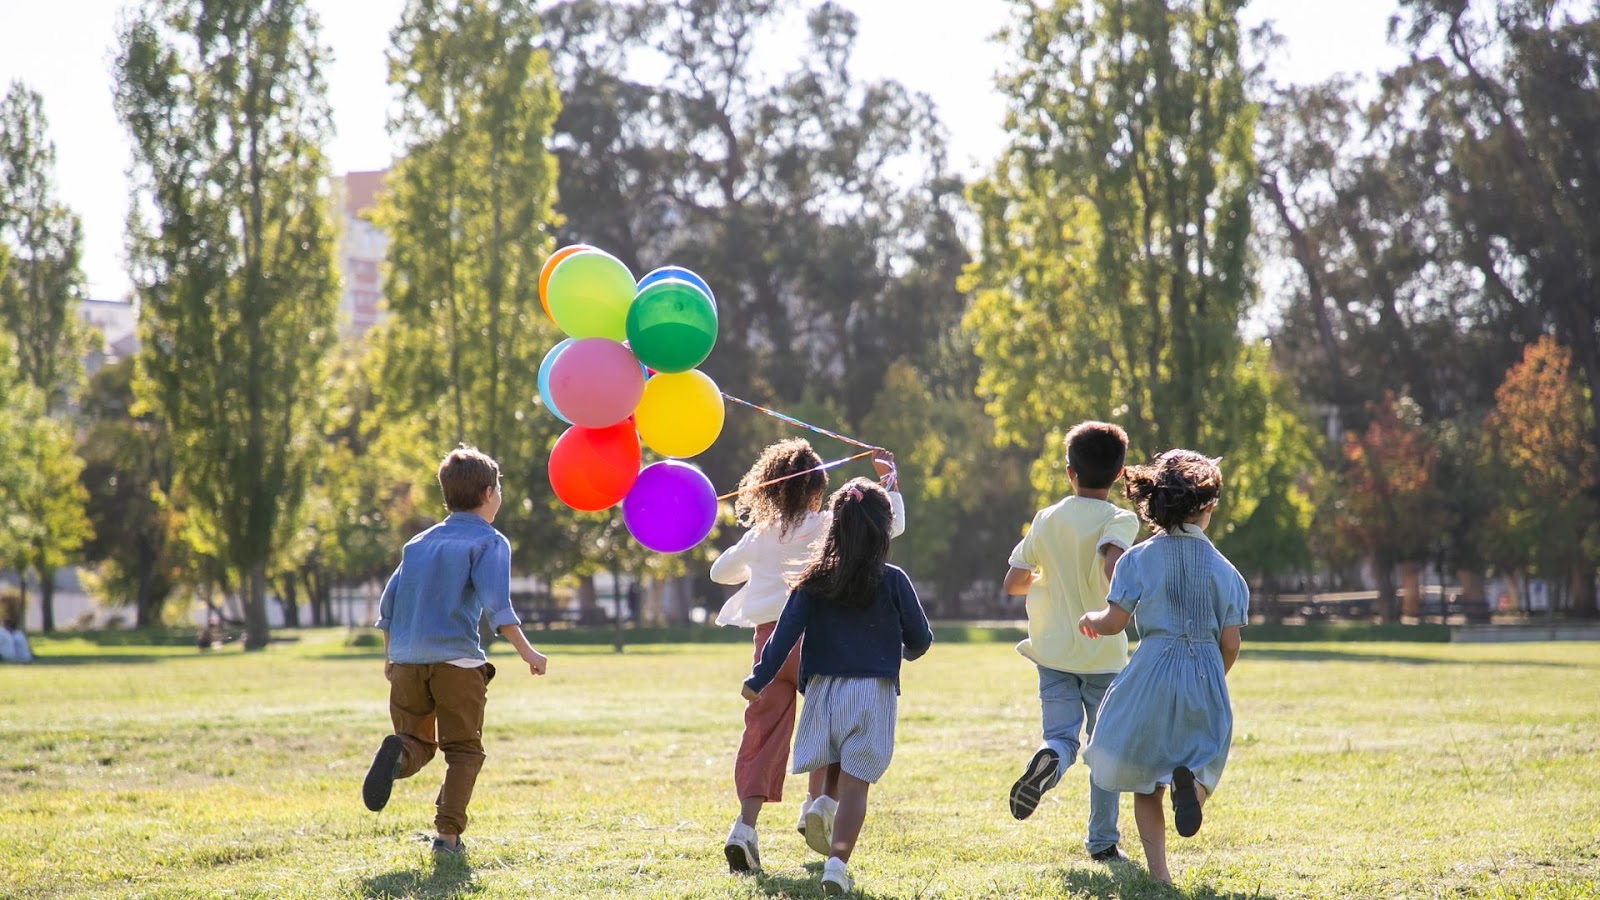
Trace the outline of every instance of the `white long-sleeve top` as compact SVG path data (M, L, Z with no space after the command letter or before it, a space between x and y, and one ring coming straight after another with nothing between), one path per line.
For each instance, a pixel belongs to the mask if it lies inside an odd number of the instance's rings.
M745 585L725 602L716 619L717 625L751 627L777 621L790 592L788 580L803 569L813 542L822 535L831 522L831 512L811 512L787 534L780 534L778 528L757 528L747 531L736 544L723 551L710 568L710 578L719 584ZM903 534L905 528L904 500L899 492L891 490L888 494L892 512L890 538Z

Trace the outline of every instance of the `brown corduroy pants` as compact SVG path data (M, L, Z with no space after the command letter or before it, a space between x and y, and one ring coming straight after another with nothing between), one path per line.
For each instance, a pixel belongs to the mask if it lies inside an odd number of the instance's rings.
M391 671L391 716L396 734L401 737L405 750L397 778L408 778L420 771L434 757L436 750L443 750L447 766L444 781L436 801L435 827L439 833L459 835L465 831L468 821L466 810L485 757L481 740L487 685L495 674L492 664L470 669L447 664L394 664Z

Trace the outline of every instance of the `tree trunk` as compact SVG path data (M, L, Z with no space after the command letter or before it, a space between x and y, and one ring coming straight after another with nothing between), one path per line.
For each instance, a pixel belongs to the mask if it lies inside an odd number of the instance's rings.
M247 584L245 590L241 591L246 629L244 649L248 651L267 648L270 638L270 630L265 602L266 584L265 561L253 565L244 577Z
M580 624L594 624L598 618L597 614L598 606L596 589L592 575L585 575L580 577L577 591L580 607Z
M152 596L153 590L154 562L148 559L140 561L136 592L136 626L142 628L157 624L159 617L155 608L156 604Z
M1384 554L1374 558L1374 574L1378 592L1377 603L1381 622L1385 624L1395 624L1398 620L1398 607L1392 562Z
M1415 561L1406 561L1399 564L1401 583L1400 591L1401 599L1401 615L1419 619L1423 614L1420 569L1420 565Z
M319 603L315 580L309 570L302 574L302 584L307 596L307 603L310 613L312 627L320 627L324 624L323 617L323 611Z
M1264 624L1281 624L1283 618L1279 587L1276 578L1272 576L1266 576L1263 580L1261 610Z
M1585 559L1574 566L1571 573L1570 587L1572 612L1575 617L1586 619L1593 619L1600 615L1596 600L1596 567Z
M686 625L691 623L691 612L694 605L695 576L689 575L682 575L675 578L674 589L674 596L675 602L671 624Z
M54 586L54 571L40 573L41 616L42 632L49 633L55 631L55 621L53 604Z
M626 613L624 606L624 597L619 576L616 570L611 570L614 629L614 652L622 653L624 649L623 630L623 623Z
M285 626L291 628L300 628L300 616L295 577L290 573L281 580L279 595L279 601L284 613Z

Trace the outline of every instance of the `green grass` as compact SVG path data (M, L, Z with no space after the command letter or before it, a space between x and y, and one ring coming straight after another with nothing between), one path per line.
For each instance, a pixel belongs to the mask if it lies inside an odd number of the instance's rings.
M489 756L473 804L469 862L433 864L425 843L443 760L397 789L381 815L362 808L358 789L375 744L387 730L386 687L372 649L345 649L343 631L305 632L264 652L198 654L189 646L82 638L35 641L42 663L0 670L0 896L125 898L530 897L818 898L817 861L792 829L803 779L791 777L787 797L761 820L764 879L726 875L720 845L736 809L730 782L747 645L646 643L614 656L605 645L551 645L551 675L537 681L521 674L500 643L485 736ZM938 643L926 659L907 666L896 761L875 791L852 870L866 898L1117 898L1600 897L1600 808L1594 774L1600 759L1600 646L1586 644L1248 643L1232 679L1237 720L1233 758L1197 839L1168 838L1176 888L1152 885L1138 866L1104 869L1083 856L1086 774L1076 766L1027 823L1007 814L1004 794L1038 739L1034 674L1005 642ZM1122 814L1125 849L1142 861L1127 797Z

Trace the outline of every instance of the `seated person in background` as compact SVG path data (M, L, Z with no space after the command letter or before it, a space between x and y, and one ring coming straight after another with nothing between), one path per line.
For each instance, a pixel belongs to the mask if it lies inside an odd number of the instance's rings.
M10 662L27 663L33 660L31 648L25 634L15 619L8 617L0 628L0 662Z

